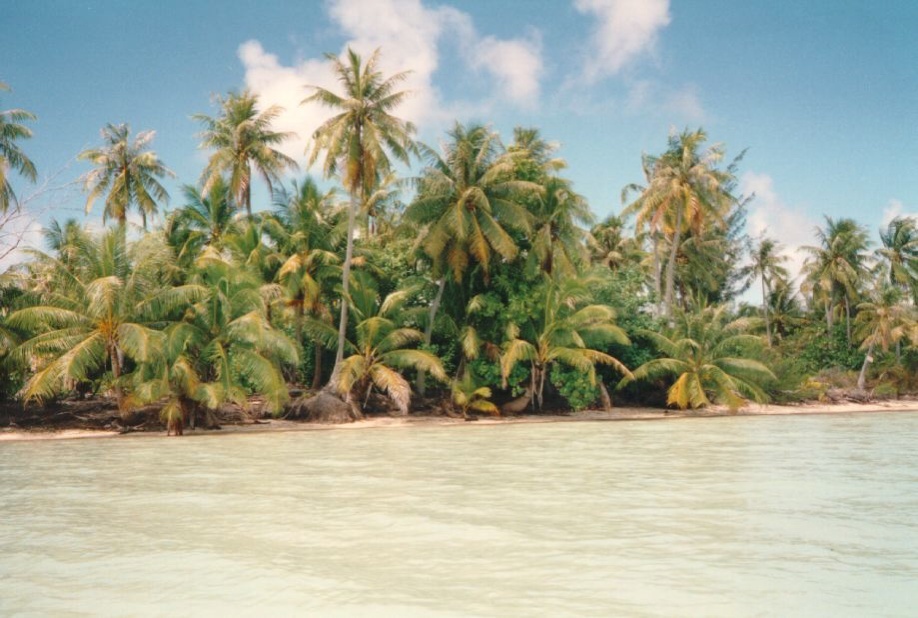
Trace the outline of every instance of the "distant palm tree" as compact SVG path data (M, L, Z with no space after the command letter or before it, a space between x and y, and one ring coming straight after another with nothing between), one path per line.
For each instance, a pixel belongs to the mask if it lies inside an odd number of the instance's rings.
M918 303L918 221L912 217L898 217L890 221L886 229L880 231L880 235L882 246L877 250L877 254L885 265L887 282L892 285L898 286L905 291L910 291L913 299Z
M408 76L406 72L397 73L387 78L379 71L379 49L365 61L349 47L344 61L332 54L326 54L344 91L340 95L321 87L311 86L315 91L301 103L316 102L338 112L314 131L309 160L311 166L324 152L323 171L326 177L338 175L350 196L347 239L342 276L342 293L336 357L332 380L337 379L344 353L348 314L349 279L353 256L355 217L380 179L392 169L391 157L406 164L415 148L412 136L415 130L414 125L391 114L409 94L395 89Z
M545 179L542 184L543 193L536 203L534 215L535 221L530 259L548 274L562 277L576 275L589 261L589 253L586 246L587 230L580 226L592 224L594 219L588 203L584 197L574 191L571 182L565 179L553 176Z
M859 224L849 217L836 220L826 216L826 229L817 228L816 234L820 244L816 246L806 246L802 248L810 254L803 268L805 279L804 286L825 309L827 327L831 329L835 310L839 303L843 305L846 317L847 339L851 345L851 305L858 293L858 289L866 274L865 262L869 243L867 231Z
M88 149L80 152L77 158L91 162L96 167L83 176L84 187L89 193L86 204L86 213L90 211L94 201L100 197L105 197L103 220L114 218L121 224L126 223L128 210L136 205L142 217L144 230L147 230L147 217L157 213L157 202L168 202L169 196L159 179L174 177L174 173L165 166L155 153L147 148L155 135L155 131L143 131L130 141L130 126L126 124L113 125L109 124L101 130L104 145L100 148Z
M22 123L35 120L36 116L32 113L22 109L0 110L0 213L5 213L11 205L15 207L18 203L17 197L13 191L8 174L10 170L17 172L31 182L35 182L37 175L35 165L24 152L17 142L21 140L31 138L33 132ZM9 91L8 85L0 81L0 91Z
M726 305L715 308L706 308L694 314L684 314L679 325L670 336L652 331L641 331L641 336L652 341L663 356L645 363L620 382L619 388L634 380L652 379L663 376L673 376L675 380L668 390L667 405L675 405L681 409L706 407L712 403L712 399L727 404L731 410L736 410L745 403L747 396L758 402L766 401L767 397L761 385L763 381L774 378L773 373L762 363L748 356L761 342L761 338L745 333L750 325L749 320L741 318L727 323Z
M297 169L296 161L275 148L294 134L274 131L271 125L282 112L283 107L273 106L260 112L258 108L258 96L245 89L242 93L231 92L225 97L216 98L221 112L213 118L202 113L191 116L205 128L200 134L202 147L213 151L202 176L204 195L208 194L220 178L226 177L236 208L245 208L247 215L251 217L251 189L253 170L261 176L271 192L285 171Z
M769 311L769 301L773 287L776 283L785 282L790 274L783 265L789 258L780 254L781 246L778 242L770 238L762 237L751 249L751 262L746 271L750 280L759 279L761 283L763 316L765 322L768 345L772 346L772 332Z
M859 374L857 388L863 390L866 383L866 374L868 366L873 360L873 353L878 348L885 352L905 338L909 338L918 344L918 326L913 308L902 302L902 291L896 287L888 285L878 291L872 300L858 304L858 313L855 319L856 333L862 341L860 348L867 352Z
M637 214L636 227L638 232L648 225L653 234L666 236L670 241L670 251L666 272L664 307L667 317L673 318L676 263L683 233L690 228L697 236L706 227L712 225L724 226L724 219L737 200L730 192L734 183L733 164L724 169L715 167L724 157L723 146L713 145L701 153L700 149L707 137L706 133L702 129L692 132L687 130L670 136L668 149L662 156L645 157L644 168L649 181L646 186L628 185L621 194L624 200L633 191L640 192L639 197L624 209L624 214Z
M168 216L163 230L168 245L172 247L176 255L176 268L182 271L177 279L184 280L191 272L193 263L205 246L222 248L224 239L234 226L236 212L232 205L228 187L222 178L211 187L209 194L204 195L199 188L189 185L182 187L186 203Z

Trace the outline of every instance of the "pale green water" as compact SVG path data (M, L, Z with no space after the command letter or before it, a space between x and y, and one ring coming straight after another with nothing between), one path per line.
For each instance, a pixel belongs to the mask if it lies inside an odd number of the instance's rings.
M565 616L659 615L664 616L908 616L918 611L918 412L823 417L803 416L515 426L393 429L154 439L93 440L0 444L0 615L56 615Z

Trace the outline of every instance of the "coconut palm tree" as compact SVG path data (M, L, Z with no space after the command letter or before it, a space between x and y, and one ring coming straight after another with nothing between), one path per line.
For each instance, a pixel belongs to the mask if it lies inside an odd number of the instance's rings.
M433 263L435 276L443 277L448 271L458 283L473 261L479 266L487 280L492 258L495 254L506 260L515 258L519 249L510 231L518 231L527 234L531 231L532 216L522 204L527 196L539 193L539 185L515 178L513 157L505 156L497 134L481 124L465 127L457 122L449 134L450 141L444 146L442 155L425 146L421 146L427 165L417 181L417 196L405 212L406 219L420 226L428 226L420 246Z
M670 134L668 149L662 156L644 157L643 167L648 180L646 186L630 185L623 190L623 201L634 191L640 192L638 198L625 208L624 214L636 214L636 230L641 231L646 225L654 236L666 236L671 243L666 272L664 307L667 316L671 322L673 315L676 266L676 258L681 245L681 239L686 230L691 230L698 236L705 227L713 225L724 227L726 216L738 200L730 193L735 181L734 171L736 160L723 170L716 166L724 157L723 147L716 144L703 151L699 150L708 137L703 130Z
M886 230L880 230L880 235L882 246L877 250L877 254L885 266L886 278L890 285L895 285L906 291L910 291L913 299L918 298L918 221L912 217L897 217L888 223Z
M713 402L723 402L734 412L750 398L758 402L766 401L767 397L761 385L763 381L774 378L772 372L762 363L749 357L761 343L761 338L746 333L751 324L749 319L742 318L728 322L725 305L682 315L680 323L671 335L666 335L652 331L640 331L642 336L652 341L663 356L645 363L619 383L620 388L635 380L653 379L669 375L676 379L668 390L667 405L675 405L681 409L705 407Z
M432 264L432 274L437 283L437 291L431 303L425 330L425 344L429 344L448 278L459 283L473 263L477 264L488 282L492 259L496 256L506 260L514 259L520 250L512 232L530 234L532 216L524 205L527 197L536 195L540 189L536 183L517 179L515 157L505 155L497 134L482 125L465 126L456 123L441 154L426 146L419 146L427 164L417 181L416 199L405 210L405 219L421 228L420 248ZM418 377L418 390L424 392L423 376Z
M85 212L89 213L96 198L105 197L104 221L114 217L121 226L126 223L128 210L133 206L137 206L142 218L144 230L147 230L147 217L157 214L157 202L168 202L169 195L159 180L168 177L174 177L174 173L165 166L154 151L149 150L149 145L155 135L155 131L142 131L131 141L130 136L130 126L126 124L113 125L109 123L100 131L104 144L101 148L87 149L78 154L78 158L91 163L96 167L82 177L85 189L88 193Z
M828 329L831 329L835 310L841 304L844 308L848 341L851 345L851 305L858 293L858 287L866 275L865 261L869 244L867 231L859 224L849 217L836 220L826 216L826 228L816 228L816 234L820 244L816 246L806 246L802 248L811 255L804 264L803 271L805 277L804 286L818 303L824 307Z
M316 102L337 112L312 134L313 143L309 156L310 166L324 153L323 172L326 177L339 176L350 197L345 255L342 276L342 295L335 366L332 381L336 380L343 357L347 330L350 276L353 254L355 219L372 190L391 169L393 159L408 164L410 155L416 150L413 141L414 125L393 115L394 111L409 94L396 89L409 73L401 72L385 78L379 69L379 49L365 61L349 47L344 61L331 54L327 55L344 93L340 94L313 85L314 93L303 100L303 104Z
M335 250L334 232L335 222L333 215L335 192L331 190L322 192L312 178L307 178L301 183L294 183L292 192L282 189L275 193L275 211L272 219L266 221L266 232L276 242L280 254L286 257L277 274L277 281L283 289L283 303L292 313L297 344L302 346L304 321L307 316L330 323L332 319L329 298L334 279L340 280L340 258ZM314 362L312 387L317 390L321 384L323 343L321 339L313 339Z
M97 236L82 235L76 238L72 264L39 252L34 254L45 266L44 274L53 280L53 286L41 292L39 304L14 311L8 318L10 325L35 333L15 351L22 362L39 362L39 368L23 387L21 395L25 401L44 400L67 390L67 384L97 378L104 371L111 371L112 386L121 409L125 410L122 376L129 363L151 360L160 344L160 334L154 327L171 313L180 311L203 296L203 287L192 285L175 287L163 286L160 276L171 258L170 252L152 236L132 245L126 241L124 228L120 226Z
M15 208L18 204L17 197L12 188L8 174L12 170L34 183L37 177L37 172L34 164L21 148L18 142L22 140L31 138L32 132L23 122L33 121L37 118L33 113L20 109L0 110L0 213L5 213L12 204ZM7 84L0 82L0 91L10 91Z
M855 319L855 333L861 341L860 349L865 350L865 358L858 376L857 389L864 390L866 383L866 374L868 366L873 360L873 355L876 349L886 352L905 338L909 338L913 341L918 341L918 331L913 308L902 302L902 292L897 286L885 285L874 294L874 299L858 304L858 313Z
M355 409L358 419L362 414L363 405L374 387L385 394L402 414L408 414L412 390L409 383L397 369L421 369L443 382L449 381L440 359L428 351L406 347L422 340L423 334L416 329L400 326L400 316L405 310L405 304L414 292L413 290L400 290L391 293L381 302L375 288L367 276L355 278L351 296L353 313L357 319L354 342L347 342L352 353L343 360L337 386L339 394ZM337 335L335 329L326 323L310 320L306 328L317 338L324 338L330 345Z
M781 254L781 245L777 241L763 236L752 246L750 251L751 261L748 267L744 270L744 274L753 282L756 278L761 282L762 300L762 308L768 345L772 346L772 333L769 312L769 299L772 293L773 287L781 282L786 282L789 275L788 270L782 265L788 260L787 256Z
M279 414L289 398L281 367L287 364L295 365L297 361L296 347L285 334L272 327L266 316L266 306L260 290L260 279L251 272L234 265L210 247L206 247L197 261L193 282L207 292L192 303L181 321L170 323L163 332L163 344L141 364L135 390L137 403L164 401L163 415L168 424L180 419L179 427L187 423L194 429L197 412L203 413L207 425L214 425L213 412L226 403L234 403L247 410L249 393L253 392L264 398L267 413Z
M277 132L272 129L272 124L283 111L281 106L273 106L259 112L257 95L245 90L241 92L232 91L226 96L216 97L220 115L213 117L197 113L191 117L202 124L204 129L199 135L202 141L200 147L213 151L202 175L203 194L208 194L220 178L226 178L236 208L245 208L247 215L251 217L251 188L253 172L259 174L267 185L270 193L285 171L298 169L296 162L276 148L293 135L289 132Z
M632 374L618 359L597 349L609 343L630 344L626 333L614 323L614 311L606 305L586 304L590 301L589 284L584 280L568 279L554 282L546 273L543 277L543 305L532 312L532 321L527 324L511 324L508 330L509 340L504 344L501 365L502 378L506 381L515 365L523 360L530 363L530 391L537 409L542 409L546 379L552 364L560 363L587 373L592 384L596 384L595 364L607 364L628 377Z
M588 232L580 225L590 225L595 221L585 198L573 191L571 182L562 178L553 176L545 179L542 185L543 192L534 209L535 222L531 250L529 254L530 263L548 274L563 277L576 275L589 261L589 254L586 243Z

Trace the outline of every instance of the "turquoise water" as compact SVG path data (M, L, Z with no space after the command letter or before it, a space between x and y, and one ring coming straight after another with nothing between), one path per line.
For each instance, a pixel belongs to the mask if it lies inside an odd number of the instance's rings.
M693 419L664 421L413 428L187 437L180 439L135 438L0 444L0 615L140 615L493 616L910 616L918 612L918 412L853 415Z

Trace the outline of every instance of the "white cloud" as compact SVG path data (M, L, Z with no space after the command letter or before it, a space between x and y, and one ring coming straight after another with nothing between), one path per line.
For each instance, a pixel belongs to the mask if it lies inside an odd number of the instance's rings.
M12 267L23 263L31 259L23 250L29 248L36 249L41 247L43 238L43 227L29 211L12 208L0 216L0 275Z
M574 0L574 8L582 13L595 15L597 22L591 41L590 55L584 67L584 75L588 81L592 82L617 73L638 57L654 50L659 31L670 23L669 0Z
M489 72L496 78L497 84L505 97L518 104L531 108L538 99L540 87L539 78L542 72L541 45L537 37L530 40L499 40L492 37L484 37L474 47L472 62L475 67Z
M902 201L895 199L890 199L889 203L884 209L882 213L881 226L884 228L894 219L898 217L909 217L918 219L918 212L908 212Z
M482 104L463 102L450 106L443 102L433 78L440 64L441 44L448 36L457 39L466 67L490 75L500 98L517 105L531 106L538 97L542 70L541 43L537 33L529 33L526 38L506 40L479 36L469 15L449 6L429 8L419 0L332 0L326 4L329 16L341 29L347 39L340 52L350 47L365 58L376 49L381 49L380 68L385 76L409 70L403 85L411 94L397 111L398 115L421 128L442 125ZM277 130L296 132L299 136L283 145L283 151L301 162L311 134L330 115L330 111L312 103L301 107L300 102L312 92L306 85L318 86L336 91L338 86L326 58L312 58L287 66L274 54L267 52L259 41L251 40L240 46L238 55L245 69L245 85L259 95L262 106L279 105L286 109L274 125Z
M779 197L774 187L774 181L769 175L750 171L741 175L739 186L742 195L756 195L748 207L747 227L750 235L754 238L763 234L778 241L783 247L782 254L788 257L787 267L792 277L797 277L807 256L799 247L806 245L813 245L815 241L814 232L818 224L799 209L788 205Z
M654 80L646 79L633 81L629 86L624 108L631 113L639 113L649 111L666 117L667 121L674 124L701 123L708 119L696 87L692 85L686 85L677 89L673 89Z

